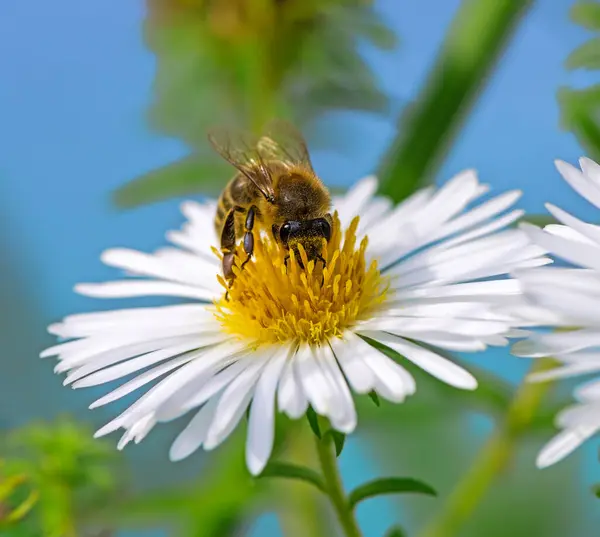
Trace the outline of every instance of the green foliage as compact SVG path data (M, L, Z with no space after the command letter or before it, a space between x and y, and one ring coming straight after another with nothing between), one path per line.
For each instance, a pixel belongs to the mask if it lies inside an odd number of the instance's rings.
M600 31L600 3L597 1L582 1L573 5L570 12L571 18L575 23L580 25L586 29Z
M312 407L313 406L309 406L306 413L307 420L309 424L312 431L317 438L321 439L322 435L319 423L319 419L318 416Z
M558 99L561 109L561 124L563 128L574 133L578 140L590 157L596 160L600 160L600 83L584 89L559 88ZM571 69L577 69L600 70L600 2L585 1L574 5L571 10L571 17L574 22L594 32L595 36L572 52L566 61L566 68Z
M542 228L547 225L556 224L559 222L550 214L527 214L519 219L518 223L524 222L532 224Z
M378 17L368 0L285 0L222 0L215 2L200 0L149 0L145 35L147 44L157 57L157 70L154 85L154 101L149 113L151 125L160 133L182 140L193 151L190 157L145 175L116 191L115 200L120 207L129 207L183 194L214 191L216 183L223 186L230 172L218 170L222 164L206 143L207 130L216 125L258 130L270 118L276 116L289 118L306 131L324 112L335 110L356 110L377 113L388 111L388 100L378 87L373 73L358 51L358 42L365 41L385 51L395 46L395 35Z
M374 404L378 407L381 405L378 395L375 391L371 391L373 392L369 392L368 397L372 400Z
M16 483L22 487L9 487L13 494L6 500L13 505L7 520L16 515L13 522L20 523L21 519L31 514L34 520L26 520L24 524L49 537L76 536L82 520L90 514L102 509L112 501L120 484L114 464L114 450L103 442L94 439L91 431L67 419L60 419L53 423L32 424L11 433L4 448L4 463L0 472L5 484Z
M223 187L223 178L228 172L227 164L223 161L207 161L197 157L191 156L151 171L135 179L116 191L114 195L114 203L120 207L132 207L137 205L155 202L168 197L188 195L197 191L199 179L201 180L203 193L209 195L217 195Z
M558 99L561 109L561 124L564 129L569 130L574 133L580 143L590 157L595 160L600 160L600 124L597 119L600 115L600 84L586 89L576 90L565 88L561 88L558 92Z
M336 451L336 455L338 458L341 454L345 445L346 435L337 431L331 429L326 433L331 435L334 441L335 451Z
M436 491L429 485L421 481L411 478L390 477L388 478L381 478L370 481L358 487L351 492L348 500L352 509L360 502L366 499L380 495L406 493L418 493L433 496L437 495Z
M390 146L379 170L381 191L396 201L402 201L418 188L432 181L435 174L469 114L504 50L515 28L533 3L532 0L468 0L463 2L441 47L439 55L417 100L408 107L399 119L397 136Z
M270 462L263 471L260 476L260 478L271 477L290 478L288 479L300 480L311 484L321 491L325 491L325 486L321 477L318 473L311 469L294 464L282 462Z
M190 482L159 490L145 492L127 496L104 513L102 518L117 527L126 529L169 528L169 536L186 537L224 537L235 534L263 498L263 489L257 486L257 482L249 475L242 456L244 439L242 435L237 434L228 443L211 455L208 467L202 471L201 478L195 478Z
M406 533L404 531L401 527L396 525L391 528L386 532L385 537L406 537Z

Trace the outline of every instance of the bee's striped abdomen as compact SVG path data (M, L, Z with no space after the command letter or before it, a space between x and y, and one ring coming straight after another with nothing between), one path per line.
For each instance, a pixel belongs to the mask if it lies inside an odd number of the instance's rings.
M230 210L236 206L246 208L255 202L260 195L260 193L253 183L244 175L240 173L235 176L225 187L218 200L217 209L215 217L215 227L219 236L226 218Z

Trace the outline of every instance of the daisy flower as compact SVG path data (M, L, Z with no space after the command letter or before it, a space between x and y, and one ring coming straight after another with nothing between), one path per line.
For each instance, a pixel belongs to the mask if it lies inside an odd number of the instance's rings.
M95 433L98 437L124 428L118 447L142 440L156 424L193 412L191 419L172 444L169 458L179 461L201 447L211 451L231 433L249 409L245 460L252 475L262 472L273 447L275 409L297 419L305 414L309 405L342 433L351 433L358 423L352 393L372 393L397 404L416 391L415 382L407 370L369 343L375 341L394 350L439 380L458 388L472 390L478 385L473 375L435 350L480 351L491 345L505 345L513 332L514 318L494 310L520 299L519 283L505 274L519 268L540 266L548 261L520 229L505 229L523 213L511 208L521 193L507 192L466 211L468 205L488 191L471 170L453 177L444 187L423 189L396 207L386 198L375 196L377 182L373 177L362 180L345 195L334 199L333 235L322 251L327 265L299 262L265 234L257 237L253 259L237 275L226 299L214 223L216 202L185 202L182 209L188 220L181 230L168 232L167 239L174 245L149 254L121 248L104 251L101 261L139 278L76 285L77 292L96 298L168 296L184 299L186 303L72 315L49 327L49 332L67 340L42 352L42 357L58 356L57 372L68 372L64 382L76 388L94 386L131 376L129 380L91 404L91 408L105 405L153 383L128 409Z
M567 267L548 267L515 272L520 280L526 298L530 302L526 316L545 326L556 327L559 331L537 333L513 346L513 353L519 356L535 358L549 356L561 362L557 368L532 375L530 379L539 381L600 371L600 319L597 314L600 309L600 226L584 222L552 204L547 204L548 211L562 224L547 225L543 230L535 226L522 224L522 228L534 242L552 254L571 265ZM574 393L577 403L561 412L556 418L557 426L562 429L540 452L537 459L537 467L547 467L564 458L600 429L600 378L579 386ZM557 169L572 188L596 207L600 208L600 166L589 159L583 157L580 161L581 170L565 162L556 161Z

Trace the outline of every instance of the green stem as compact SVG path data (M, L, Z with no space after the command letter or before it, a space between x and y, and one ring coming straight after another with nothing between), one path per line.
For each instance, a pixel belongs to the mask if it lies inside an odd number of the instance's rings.
M552 384L548 382L533 383L524 382L518 389L502 422L483 448L465 476L452 493L439 514L421 532L419 537L451 537L457 534L465 521L469 519L495 480L511 460L517 443L521 436L527 429L544 397ZM553 366L554 362L550 359L543 359L536 362L531 371L543 371Z
M362 534L355 518L354 513L349 504L345 493L343 487L337 463L337 459L333 440L331 434L324 434L321 440L315 436L318 457L326 486L327 492L343 530L345 537L362 537Z
M326 527L327 501L321 492L311 487L307 487L305 483L286 481L285 489L275 490L284 501L280 510L279 518L283 536L288 537L329 537L328 527ZM285 458L304 466L311 467L316 463L316 454L312 447L312 441L313 433L308 427L291 425L287 433L286 446L284 453Z
M441 51L418 98L400 119L399 134L390 147L379 171L382 192L400 202L419 187L431 181L489 76L493 71L515 28L533 3L533 0L464 0L441 47Z

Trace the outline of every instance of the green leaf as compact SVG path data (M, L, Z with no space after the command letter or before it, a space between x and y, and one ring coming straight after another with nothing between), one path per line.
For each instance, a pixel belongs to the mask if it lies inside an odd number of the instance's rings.
M310 405L307 410L306 415L308 422L313 432L320 440L322 436L319 425L318 417L313 408Z
M396 525L392 527L386 532L385 537L406 537L406 533L404 531L401 527Z
M600 162L600 84L583 90L573 90L565 88L560 89L557 96L561 110L561 126L565 129L573 132L589 157Z
M380 402L378 394L374 391L370 391L368 395L369 397L377 407L380 407Z
M437 496L437 492L429 485L421 481L411 478L390 477L392 478L382 478L371 481L359 486L350 493L348 500L349 504L352 509L360 502L364 500L378 495L404 493L418 493L433 496Z
M197 193L208 194L214 194L224 187L231 173L223 163L210 161L210 158L203 158L199 156L191 156L152 171L137 178L116 190L114 194L114 201L117 206L127 208L158 201L167 198Z
M576 23L587 29L600 31L600 3L596 1L582 1L572 6L570 13L571 20Z
M597 484L592 487L592 493L598 498L600 498L600 484Z
M260 478L273 477L286 478L304 481L311 484L321 491L326 491L325 486L321 477L318 473L311 469L301 466L289 463L279 462L272 462L267 465L263 471L258 477Z
M546 226L546 225L557 224L558 222L552 215L548 214L526 214L519 219L518 223L524 222L532 224L542 228Z
M600 69L600 37L590 40L573 51L566 60L566 67L572 70L581 68L591 70L596 70Z
M339 457L343 450L345 442L346 436L342 433L338 431L332 429L327 433L330 433L334 441L336 452L336 456Z
M405 111L398 121L398 133L388 150L379 170L381 192L397 202L403 200L417 189L431 182L449 150L512 36L516 27L533 4L533 0L472 0L463 2L441 47L439 56L432 67L428 78L416 101Z

